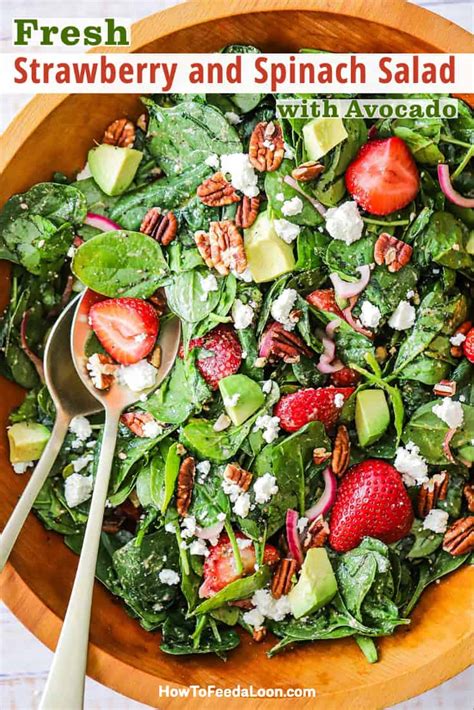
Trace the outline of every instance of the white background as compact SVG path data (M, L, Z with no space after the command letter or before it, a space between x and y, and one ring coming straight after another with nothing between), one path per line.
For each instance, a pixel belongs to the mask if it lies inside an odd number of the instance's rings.
M3 710L31 710L37 707L50 663L52 654L19 623L2 603L0 607L0 705ZM58 14L58 7L63 8L68 17L92 17L119 16L137 19L177 3L173 0L87 0L61 3L57 0L0 0L0 51L6 52L11 51L11 17L52 17ZM439 687L412 700L397 706L397 710L472 710L474 694L474 672L470 669ZM147 707L127 699L87 678L85 710L137 710ZM439 2L432 0L417 0L416 4L423 5L472 31L474 27L474 2ZM24 96L3 96L1 102L0 131L4 130L17 112L30 97Z

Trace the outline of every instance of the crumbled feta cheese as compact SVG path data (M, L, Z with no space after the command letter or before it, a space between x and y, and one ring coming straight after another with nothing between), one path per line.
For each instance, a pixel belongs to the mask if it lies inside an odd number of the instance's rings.
M466 337L462 332L458 332L460 333L457 333L451 337L450 338L450 343L454 346L459 346L465 341Z
M284 158L287 159L292 160L294 157L294 153L292 149L287 142L284 142L284 150L285 148Z
M262 434L263 438L266 443L271 443L278 438L279 432L280 427L279 426L280 418L276 416L273 417L267 414L263 415L260 415L255 422L254 431L262 430Z
M457 429L462 425L464 418L464 414L461 402L452 400L450 397L444 397L441 403L435 404L432 408L433 413L440 419L447 424L450 429Z
M258 177L253 167L250 162L247 154L243 153L221 155L221 168L223 173L230 175L230 182L234 187L248 197L254 197L259 194L258 181Z
M162 433L163 429L158 423L157 421L149 421L144 423L142 431L143 431L143 437L148 438L154 438L158 436Z
M299 196L295 196L288 200L284 201L282 208L282 214L287 217L288 216L295 216L299 214L303 211L303 203Z
M204 540L199 539L192 542L189 548L190 554L198 556L205 556L205 557L209 556L209 551Z
M361 324L368 328L377 328L380 322L381 316L381 312L379 308L367 300L364 300L361 306L360 318Z
M181 533L183 538L186 539L194 536L196 532L196 517L188 515L182 520L181 527Z
M346 201L340 206L328 209L325 216L326 220L326 229L332 238L343 241L348 245L360 239L362 235L364 224L355 201Z
M76 175L76 179L77 181L86 179L92 177L92 175L88 162L86 162L82 170Z
M241 300L237 298L234 302L232 309L232 314L234 325L237 330L245 329L251 324L254 317L254 309L248 304L244 304Z
M157 370L147 360L143 359L131 365L125 366L122 365L120 369L120 378L127 387L134 392L138 392L152 387L156 384Z
M219 512L217 516L218 521L222 522L226 520L226 513L222 512Z
M292 330L295 326L295 320L290 318L290 315L294 307L298 295L296 290L292 289L284 289L280 295L276 298L271 307L271 314L275 321L283 324L287 330Z
M204 161L205 164L212 168L217 169L219 168L219 158L217 154L210 154Z
M214 431L218 432L223 431L228 428L231 424L231 419L224 413L220 415L216 421L213 426Z
M233 505L233 512L238 516L242 518L247 518L250 508L250 498L249 494L244 492L239 495Z
M280 192L275 195L275 196L277 200L283 202L285 200L285 196L284 196L283 192Z
M420 485L428 480L428 467L425 459L420 454L420 449L412 442L408 442L405 447L398 447L396 451L396 455L394 463L395 468L402 474L402 479L406 486Z
M64 491L66 502L69 508L76 507L90 498L92 492L93 484L92 476L87 477L77 473L73 473L65 479Z
M203 479L210 473L211 468L211 464L209 460L205 460L196 464L196 469Z
M252 617L259 621L261 626L265 617L276 621L281 621L286 615L290 613L290 604L287 596L283 596L276 600L268 589L259 589L253 594L252 599L255 609L254 611L259 612Z
M180 580L178 573L173 570L164 568L160 571L158 576L161 583L165 584L170 586L179 584Z
M300 535L303 534L303 533L307 526L309 522L309 519L305 517L302 517L298 519L297 524L297 529Z
M423 522L423 530L430 530L433 532L443 534L447 530L449 516L448 512L438 509L432 509L425 518Z
M214 292L218 290L219 286L216 277L212 274L210 274L205 277L200 276L200 284L204 294L200 297L202 301L206 301L210 292Z
M243 621L250 626L257 630L261 628L264 624L265 618L261 612L257 608L253 608L243 614Z
M273 385L273 384L272 380L267 380L262 383L262 391L264 394L268 394L272 391Z
M176 533L176 528L174 523L170 522L169 522L165 524L165 531L169 533L174 534Z
M33 461L22 461L24 462L20 462L12 463L12 465L13 469L16 474L24 474L28 468L33 466Z
M233 269L231 271L235 278L246 283L250 283L254 280L253 279L249 266L243 272L239 273Z
M412 327L415 321L416 313L414 306L405 300L401 300L396 309L389 318L388 325L395 330L399 331L408 329Z
M342 408L344 405L344 395L341 393L336 393L334 397L334 404L337 409Z
M89 421L86 417L78 415L74 417L71 421L69 425L69 429L80 441L85 441L91 437L92 433L92 429Z
M301 230L300 226L296 224L290 222L283 218L281 219L275 219L273 222L275 230L277 234L282 240L288 244L291 244L298 236Z
M408 290L406 294L406 299L408 300L412 299L415 295L415 291L413 290Z
M88 466L89 463L93 460L93 456L91 454L87 454L72 461L72 465L75 473L79 472Z
M242 120L240 116L236 113L232 111L225 112L225 117L230 124L233 125L238 125L241 121Z
M240 393L236 393L230 397L226 397L223 401L224 405L227 409L230 407L235 407L237 404L241 396Z
M237 544L240 550L241 549L246 549L252 546L252 540L248 538L237 538Z
M255 496L256 503L263 504L269 501L273 495L277 493L279 489L276 483L276 478L269 473L265 473L264 475L257 478L253 486L253 489Z

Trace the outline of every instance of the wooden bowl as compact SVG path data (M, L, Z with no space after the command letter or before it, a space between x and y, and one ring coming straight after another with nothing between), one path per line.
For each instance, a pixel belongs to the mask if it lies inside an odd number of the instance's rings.
M154 707L181 707L182 700L158 696L160 683L176 689L191 685L316 688L317 699L293 699L292 708L381 708L427 690L465 668L469 662L469 641L472 629L467 612L473 601L468 569L464 569L429 589L416 609L411 626L380 642L381 662L370 666L352 640L318 642L268 660L264 654L270 642L256 646L245 636L226 664L214 657L172 657L159 652L159 636L144 632L100 584L96 585L92 618L88 674L111 688ZM227 0L223 2L193 1L152 16L134 25L131 51L188 52L213 51L230 42L252 43L268 51L295 51L302 45L337 51L388 52L472 52L472 41L468 33L435 15L400 0L292 0ZM72 174L83 166L88 149L113 119L124 114L136 118L141 108L137 97L126 95L54 95L35 97L13 122L0 142L0 202L39 181L50 179L53 169ZM47 532L32 514L27 522L1 579L3 599L19 619L51 649L55 646L78 560L57 535ZM0 457L2 473L2 494L0 498L0 521L2 528L25 484L25 477L13 475L8 462L5 427L9 410L20 402L24 394L20 388L3 380L0 407ZM219 701L187 698L186 708L207 708ZM0 276L0 294L7 300L8 268L4 263ZM262 700L248 700L245 707L263 707ZM222 708L239 701L222 700Z

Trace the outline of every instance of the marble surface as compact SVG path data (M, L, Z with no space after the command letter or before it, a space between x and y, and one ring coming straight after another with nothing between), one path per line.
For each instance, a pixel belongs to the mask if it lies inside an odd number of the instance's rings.
M31 710L37 708L53 654L21 625L4 605L0 603L0 707L4 710ZM396 706L397 710L470 710L473 706L474 688L474 669L470 669L429 692ZM137 19L160 9L176 4L176 0L142 0L138 3L130 0L83 0L76 4L68 4L67 12L61 13L70 17L115 15ZM0 51L11 51L11 17L57 16L64 5L57 0L0 0ZM138 710L147 707L122 696L88 678L86 682L85 710ZM422 0L415 3L423 5L472 31L474 27L474 2ZM0 131L4 130L30 96L3 96L0 102Z

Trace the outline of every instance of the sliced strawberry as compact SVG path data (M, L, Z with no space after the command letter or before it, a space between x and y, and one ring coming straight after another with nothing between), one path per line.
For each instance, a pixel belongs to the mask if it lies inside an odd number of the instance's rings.
M219 381L223 378L236 373L240 366L242 359L242 349L234 329L229 325L220 325L201 338L191 339L189 349L198 348L202 349L197 359L197 366L202 376L212 389L217 389ZM180 355L182 358L184 354L181 347Z
M133 364L146 357L152 350L155 344L159 329L159 322L154 309L150 304L143 300L135 298L120 298L116 299L106 299L92 305L89 312L89 322L100 343L114 360L125 365Z
M339 418L342 406L347 399L354 391L354 387L348 387L338 388L330 386L316 389L312 388L301 389L294 393L283 396L275 406L274 414L280 418L280 427L288 432L294 432L298 430L310 421L321 421L327 429L334 426Z
M337 304L335 297L335 293L334 289L318 289L306 296L306 300L314 307L318 309L334 313L341 318L344 318L342 311Z
M348 367L343 367L343 368L331 374L330 377L332 384L336 387L348 387L357 385L360 380L360 374L356 371Z
M369 213L377 215L386 215L402 208L409 204L417 195L420 183L418 169L409 148L403 140L397 137L372 140L363 145L355 159L346 170L345 179L347 189L360 206Z
M469 362L474 363L474 328L471 328L466 335L466 339L464 341L462 345L463 352L465 356Z
M237 540L246 540L245 545L239 546L243 567L243 572L241 576L236 572L235 559L229 537L225 532L220 537L218 543L211 550L204 563L204 580L199 590L199 597L204 598L211 597L226 586L240 577L254 573L256 561L254 545L242 533L236 533ZM266 544L263 559L264 564L273 565L279 560L279 554L274 546Z
M338 489L336 499L332 509L329 523L330 531L329 541L332 548L339 552L345 552L357 546L365 536L371 536L390 544L399 540L410 532L414 517L411 501L403 484L400 474L390 463L377 459L370 459L352 467L345 475Z

